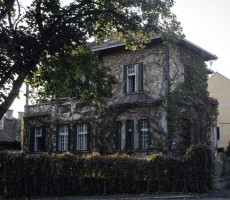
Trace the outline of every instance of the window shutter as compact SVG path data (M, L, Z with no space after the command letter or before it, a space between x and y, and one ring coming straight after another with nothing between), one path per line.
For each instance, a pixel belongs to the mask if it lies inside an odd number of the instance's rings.
M125 122L125 149L128 149L128 131L129 127L128 126L129 122L127 119Z
M87 151L90 151L90 123L87 123Z
M71 150L70 149L71 139L71 133L70 135L71 131L71 127L70 124L67 125L68 129L68 147L67 151Z
M128 150L130 150L134 148L134 143L133 130L134 124L133 120L126 120L125 125L126 126L125 129L126 134L125 137L125 148ZM131 123L131 129L132 131L129 135L129 123Z
M136 83L136 91L143 91L143 63L139 63L136 69L137 73L136 71L136 78L137 76Z
M35 128L30 128L29 141L29 151L32 152L34 151L34 147L35 137Z
M131 136L131 149L134 149L134 122L135 121L131 120L131 127L132 131Z
M74 124L73 127L73 149L71 150L76 151L77 149L77 124Z
M121 150L121 121L116 121L116 126L115 141L115 150Z
M150 142L150 124L149 119L147 119L148 129L148 133L147 137L148 141L148 148L149 150Z
M57 125L56 128L56 151L59 151L59 146L58 148L59 140L59 125Z
M139 148L142 149L141 142L141 119L139 119L138 122L138 129L139 143Z
M125 65L123 69L123 89L124 93L127 93L127 65Z
M42 131L41 144L41 151L45 151L45 127L42 127Z

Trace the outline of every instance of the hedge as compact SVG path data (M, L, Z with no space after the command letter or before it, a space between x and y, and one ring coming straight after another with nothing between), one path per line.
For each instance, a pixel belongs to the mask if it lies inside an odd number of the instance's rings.
M199 145L191 148L184 157L178 158L167 157L161 154L149 156L145 158L133 158L122 155L121 156L115 155L104 156L98 155L79 156L68 153L56 155L38 154L32 154L5 152L0 152L0 196L7 198L43 197L60 196L89 195L123 194L142 193L169 192L185 192L204 193L212 190L212 163L211 152L209 148L203 145Z

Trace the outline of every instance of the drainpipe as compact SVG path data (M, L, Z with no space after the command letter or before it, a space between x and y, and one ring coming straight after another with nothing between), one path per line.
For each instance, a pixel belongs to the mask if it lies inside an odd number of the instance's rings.
M30 85L26 84L26 93L25 97L26 96L25 108L24 111L26 115L28 112L29 98L29 86Z
M166 147L167 155L171 156L172 153L171 148L172 150L172 145L169 140L168 135L168 129L167 124L168 124L167 120L168 108L168 96L170 92L170 75L169 71L170 67L169 56L170 52L169 51L169 46L167 45L165 49L165 54L164 63L163 67L164 67L164 79L165 85L164 83L165 91L165 108L166 116L165 122L166 122L165 126L165 130L164 130L166 134Z

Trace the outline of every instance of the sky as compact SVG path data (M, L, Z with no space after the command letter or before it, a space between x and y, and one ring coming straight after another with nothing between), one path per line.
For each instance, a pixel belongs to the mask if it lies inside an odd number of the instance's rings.
M180 22L187 40L197 45L213 54L219 58L217 60L207 64L214 72L218 72L230 79L230 65L228 60L228 56L230 56L230 10L230 0L174 0L175 4L171 11L177 16L177 20ZM20 99L15 100L15 101L11 107L14 111L14 117L17 117L17 112L24 111L25 99L24 95L25 93L25 88L21 89ZM29 4L30 0L20 0L24 3ZM70 0L61 0L65 2Z

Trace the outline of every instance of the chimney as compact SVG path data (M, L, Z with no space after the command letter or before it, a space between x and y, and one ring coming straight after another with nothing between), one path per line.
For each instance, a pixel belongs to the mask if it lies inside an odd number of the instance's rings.
M13 110L8 110L6 113L5 117L8 119L11 119L9 120L13 119Z
M24 112L18 112L18 119L21 120Z

